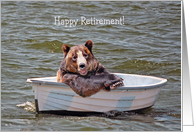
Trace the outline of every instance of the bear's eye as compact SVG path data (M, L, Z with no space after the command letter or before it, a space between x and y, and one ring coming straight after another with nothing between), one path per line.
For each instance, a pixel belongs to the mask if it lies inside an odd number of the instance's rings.
M73 61L76 61L77 57L75 54L72 58Z
M88 58L88 55L85 53L82 55L86 58Z

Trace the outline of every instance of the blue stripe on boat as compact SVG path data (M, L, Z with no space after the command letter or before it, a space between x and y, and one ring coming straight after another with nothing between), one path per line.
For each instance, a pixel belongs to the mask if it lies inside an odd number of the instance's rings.
M59 110L68 110L71 105L71 103L75 94L67 92L56 91L52 90L49 94L46 101L43 109L46 110L50 110L50 107L55 107L51 109L54 110L52 109ZM55 102L56 98L58 101L59 102Z
M119 99L116 107L115 110L122 110L123 108L127 108L127 110L130 110L130 108L134 99L135 99L135 96L130 96L132 97L122 97Z

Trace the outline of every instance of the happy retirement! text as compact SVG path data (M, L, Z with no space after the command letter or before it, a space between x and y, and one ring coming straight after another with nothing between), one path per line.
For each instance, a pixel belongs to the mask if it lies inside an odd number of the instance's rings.
M80 19L63 19L59 16L56 17L55 15L54 20L54 25L59 25L57 26L61 25L67 27L75 27L79 24L84 25L99 25L97 24L106 25L124 25L124 16L123 16L118 19L96 19L95 17L91 17L90 19L85 18L87 17L81 16L80 21L78 20Z

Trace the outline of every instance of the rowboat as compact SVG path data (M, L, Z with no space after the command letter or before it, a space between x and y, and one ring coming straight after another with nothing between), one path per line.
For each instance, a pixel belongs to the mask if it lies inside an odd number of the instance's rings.
M156 101L161 90L161 86L165 85L167 83L167 79L151 76L131 74L113 73L123 78L124 86L115 89L110 91L102 90L95 94L89 97L82 97L78 95L67 85L56 81L56 76L52 77L30 78L26 80L32 84L32 88L35 96L35 104L37 113L62 112L98 112L121 111L130 111L144 109L153 106Z

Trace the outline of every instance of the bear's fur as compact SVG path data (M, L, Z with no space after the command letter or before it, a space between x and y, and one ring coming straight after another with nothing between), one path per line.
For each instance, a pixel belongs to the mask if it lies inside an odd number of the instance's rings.
M96 93L102 89L110 90L120 86L123 86L122 78L114 74L109 73L107 69L102 65L98 61L94 56L92 52L93 42L90 40L88 40L85 45L78 45L71 47L70 47L65 44L63 44L62 49L63 49L64 57L60 65L60 68L57 73L57 82L59 82L64 83L68 85L79 95L83 97L91 96L92 95Z

